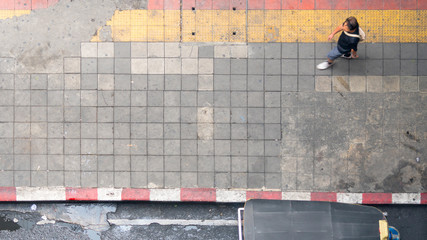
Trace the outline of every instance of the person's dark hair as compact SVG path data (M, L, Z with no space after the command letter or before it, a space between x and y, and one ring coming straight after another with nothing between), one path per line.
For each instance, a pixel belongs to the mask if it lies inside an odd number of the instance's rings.
M347 26L349 27L350 31L351 31L358 28L359 26L359 25L356 18L352 16L350 17L348 17L345 21L344 23L347 22Z

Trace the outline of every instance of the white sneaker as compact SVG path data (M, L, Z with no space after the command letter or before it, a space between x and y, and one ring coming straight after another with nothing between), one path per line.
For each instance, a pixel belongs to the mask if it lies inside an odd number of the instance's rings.
M335 62L331 63L328 63L330 62L327 61L323 62L317 65L317 69L321 70L325 70L332 66L334 63Z

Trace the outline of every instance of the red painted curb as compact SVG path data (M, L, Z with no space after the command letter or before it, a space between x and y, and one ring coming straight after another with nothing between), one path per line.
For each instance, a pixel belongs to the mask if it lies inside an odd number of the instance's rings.
M48 6L48 0L32 0L32 9L40 9L47 8Z
M246 194L246 198L247 200L252 199L262 199L277 200L281 200L282 198L282 194L281 192L277 192L259 191L247 191Z
M61 187L0 187L0 202L23 201L171 201L194 202L244 202L250 199L292 200L307 201L323 201L347 203L362 204L427 204L427 193L348 193L326 192L293 192L250 190L203 188L186 188L164 189L144 189L122 188L83 188Z
M164 0L164 10L179 10L180 8L180 0Z
M127 201L149 201L150 199L150 193L149 189L134 189L126 188L122 190L121 199Z
M65 190L66 196L65 194L67 202L68 201L94 201L98 200L98 193L97 188L66 188Z
M333 192L312 192L311 195L311 201L324 201L333 202L337 202L337 193Z
M392 202L392 194L390 193L364 193L362 196L362 203L365 204L391 204Z
M182 9L185 10L192 10L193 7L194 9L196 5L196 1L194 0L182 0ZM155 0L149 0L152 1L157 1ZM178 10L180 9L175 9Z
M423 193L421 193L420 205L421 204L427 204L427 192Z
M0 10L30 10L47 8L59 2L59 0L0 0Z
M215 202L216 200L216 189L212 188L182 188L180 193L181 201L193 201L197 202L201 201L206 202Z
M16 188L14 187L0 187L0 201L16 201Z

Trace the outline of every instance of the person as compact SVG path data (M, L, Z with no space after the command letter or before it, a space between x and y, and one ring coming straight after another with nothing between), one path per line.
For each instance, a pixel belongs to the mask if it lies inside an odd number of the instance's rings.
M317 65L318 70L323 70L327 69L333 65L335 60L339 57L341 57L349 59L354 58L358 58L357 51L357 46L359 42L360 38L359 33L359 25L355 17L348 17L343 24L338 26L328 37L328 40L331 40L337 32L343 31L339 38L337 46L330 51L327 56L327 61L321 63Z

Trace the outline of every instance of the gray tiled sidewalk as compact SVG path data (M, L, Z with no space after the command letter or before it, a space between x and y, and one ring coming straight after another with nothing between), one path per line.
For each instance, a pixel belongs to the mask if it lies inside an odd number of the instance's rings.
M425 191L423 170L426 165L426 150L427 44L359 44L359 59L349 61L342 58L332 69L324 71L315 70L315 65L320 62L332 47L331 43L273 43L218 45L199 44L123 42L81 43L81 57L64 57L63 73L21 73L16 71L14 58L0 58L0 177L0 186L40 186L160 188L201 187L364 192L416 192Z

